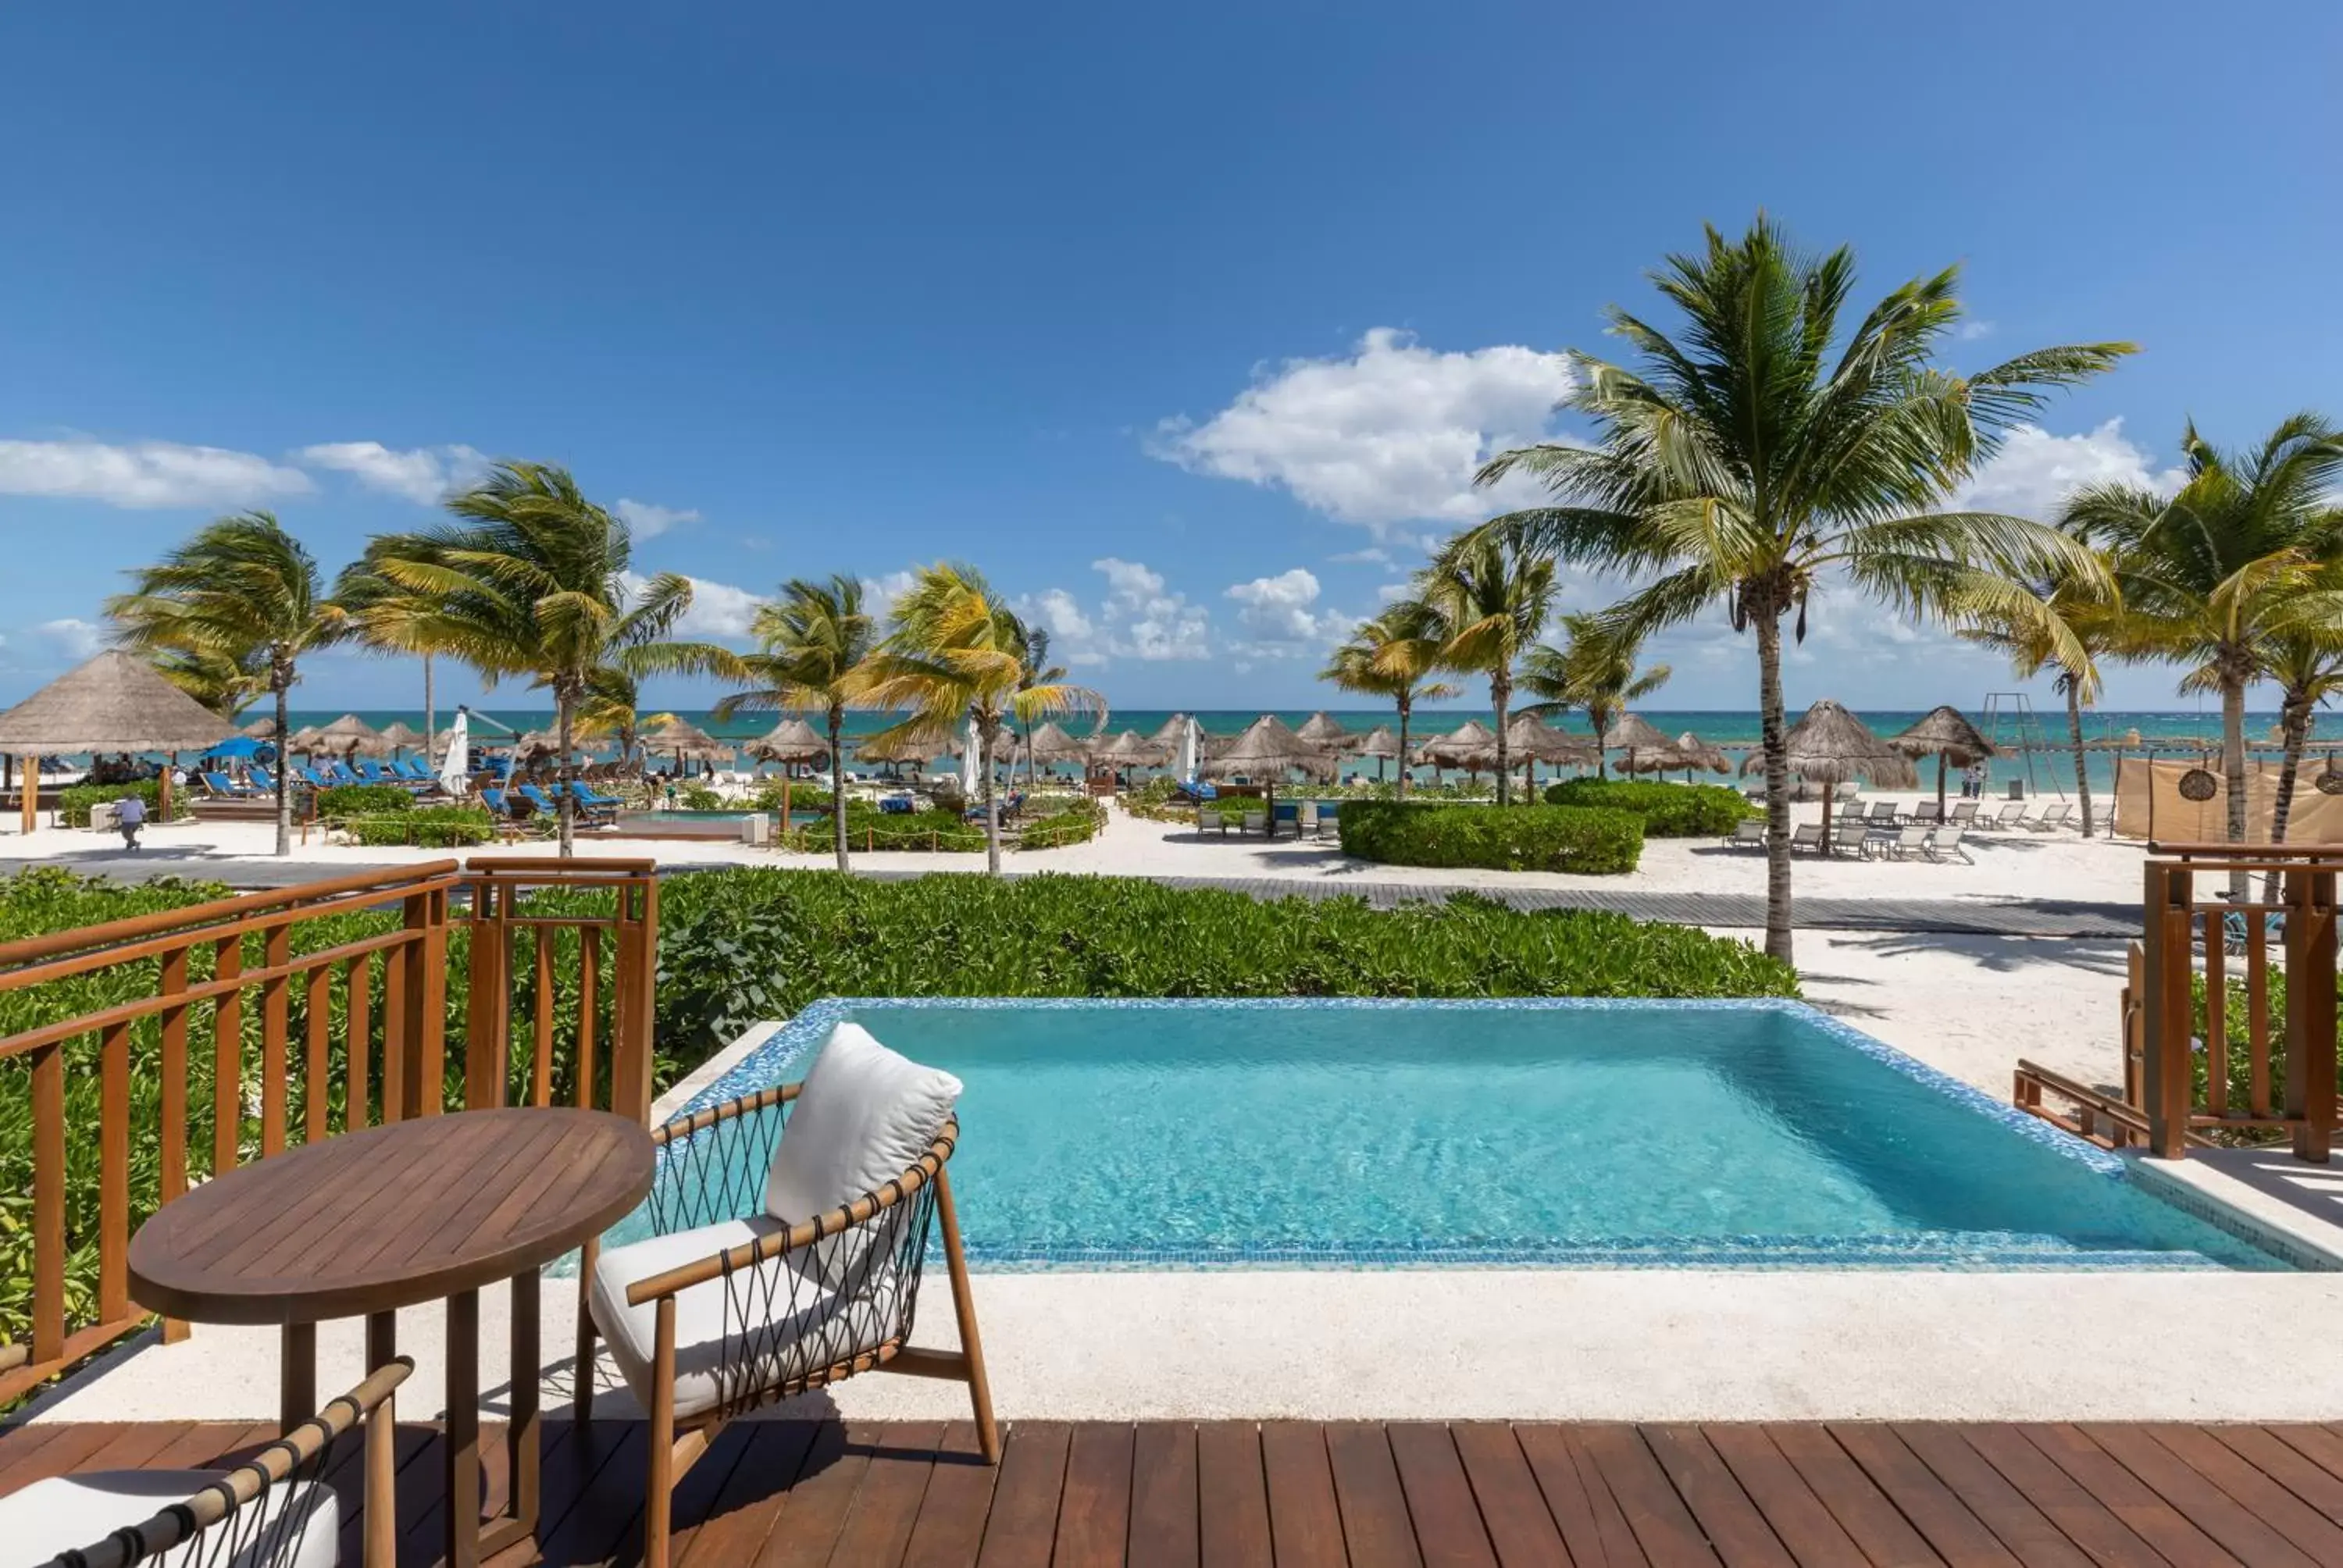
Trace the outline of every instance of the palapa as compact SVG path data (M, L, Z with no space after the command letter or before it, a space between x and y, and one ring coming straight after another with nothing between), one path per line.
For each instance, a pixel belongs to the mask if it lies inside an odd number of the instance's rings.
M1184 739L1187 726L1191 721L1189 714L1175 713L1149 738L1153 742L1167 749L1168 752L1175 752Z
M172 753L201 750L233 738L236 729L173 684L141 658L119 649L101 652L0 715L0 750L27 758L23 792L25 829L31 832L35 822L39 784L38 758L45 754L106 751ZM166 772L159 814L167 821L169 801Z
M1377 779L1380 783L1385 777L1387 761L1400 758L1402 749L1395 736L1388 727L1378 725L1357 744L1356 751L1359 755L1374 759L1377 762Z
M1626 752L1625 769L1631 772L1646 770L1639 761L1639 755L1649 752L1672 752L1674 743L1662 732L1641 717L1631 712L1620 715L1603 737L1602 744L1604 750L1621 750Z
M1169 759L1165 749L1157 742L1127 729L1094 750L1091 755L1094 759L1118 768L1146 766L1161 766Z
M1823 847L1827 854L1832 832L1831 799L1835 786L1861 776L1881 789L1911 789L1917 781L1911 758L1878 736L1835 699L1818 699L1783 738L1788 769L1824 786ZM1742 764L1742 774L1763 770L1763 748L1753 749Z
M1701 769L1721 774L1731 774L1734 765L1726 752L1720 747L1705 741L1693 731L1687 730L1678 736L1672 747L1687 770Z
M1476 768L1482 764L1464 760L1494 742L1494 732L1476 719L1469 719L1454 731L1443 736L1432 737L1419 749L1418 759L1437 767Z
M1508 768L1518 765L1530 771L1538 761L1556 765L1592 763L1596 754L1590 739L1554 729L1533 715L1519 715L1509 720L1505 731L1505 760ZM1493 769L1498 761L1494 739L1463 754L1469 767ZM1528 773L1534 784L1534 770Z
M1074 739L1054 721L1046 720L1031 731L1026 742L1028 753L1033 760L1042 763L1051 763L1063 760L1086 760L1089 755L1089 743Z
M1976 761L1996 755L1996 749L1957 709L1941 704L1890 739L1888 743L1909 758L1934 755L1937 758L1936 788L1939 819L1943 816L1948 765L1967 768Z
M346 713L333 722L309 732L311 744L316 748L346 755L362 752L371 755L387 752L389 749L381 733L353 714Z
M275 721L273 717L264 717L244 726L237 733L244 737L256 739L273 739L275 731Z
M1280 776L1288 769L1302 769L1315 775L1332 765L1330 754L1322 748L1312 745L1273 715L1264 714L1240 734L1212 762L1208 770L1220 777L1242 773L1264 775L1270 836L1275 836L1274 789Z
M1294 731L1302 739L1312 744L1330 748L1342 745L1348 739L1349 731L1328 713L1322 710L1315 713Z
M782 719L770 732L752 743L749 749L749 754L760 759L790 764L813 762L828 756L830 749L828 739L800 718L793 716Z
M402 720L396 720L379 732L379 739L394 752L421 746L424 737Z

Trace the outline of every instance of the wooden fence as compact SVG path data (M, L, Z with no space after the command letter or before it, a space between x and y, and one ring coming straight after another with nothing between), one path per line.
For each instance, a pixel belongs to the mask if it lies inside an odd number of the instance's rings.
M0 1040L0 1160L29 1170L29 1303L21 1300L24 1271L0 1307L29 1332L0 1351L0 1403L13 1399L145 1322L127 1293L128 1240L145 1216L207 1176L347 1131L440 1112L445 1105L594 1104L647 1121L652 1096L652 1022L659 905L653 862L647 860L477 858L353 875L0 945L0 1029L17 1027Z

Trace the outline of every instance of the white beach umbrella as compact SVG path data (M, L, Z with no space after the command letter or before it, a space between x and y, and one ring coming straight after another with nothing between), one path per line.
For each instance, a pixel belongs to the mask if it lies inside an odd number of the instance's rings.
M961 760L961 777L962 793L965 798L972 799L977 798L980 790L980 744L976 722L972 714L968 720Z
M1186 719L1182 732L1178 758L1178 775L1183 783L1193 784L1197 779L1200 758L1200 725L1192 716Z
M442 789L451 796L463 796L468 784L468 710L459 706L453 722L446 733L446 750L439 768L438 778Z

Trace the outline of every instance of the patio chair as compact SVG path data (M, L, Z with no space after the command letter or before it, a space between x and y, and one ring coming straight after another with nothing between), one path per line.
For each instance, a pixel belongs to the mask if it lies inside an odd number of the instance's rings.
M2052 832L2065 827L2071 809L2067 803L2061 802L2046 808L2039 818L2025 825L2038 832Z
M1763 848L1767 826L1763 819L1753 819L1740 821L1725 841L1725 847L1731 849Z
M333 787L334 782L313 766L303 766L292 769L293 776L315 790L321 790Z
M649 1199L653 1238L605 1251L588 1241L582 1261L575 1432L589 1432L595 1335L602 1336L627 1386L649 1414L649 1470L642 1550L645 1568L666 1568L671 1489L733 1416L870 1371L890 1371L967 1383L983 1460L997 1464L1001 1452L946 1165L957 1143L959 1080L899 1055L849 1021L834 1029L803 1082L778 1086L671 1121L652 1135L663 1148L661 1176ZM940 1232L961 1348L952 1352L908 1346L932 1223Z
M2012 802L2003 806L1997 815L1988 823L1981 821L1975 825L1980 828L1989 827L1996 831L2005 831L2028 826L2027 818L2028 808L2022 802Z
M1966 828L1974 823L1979 812L1981 802L1976 799L1965 799L1952 804L1948 820L1955 826Z
M1810 849L1819 853L1824 849L1823 826L1818 823L1795 826L1789 848L1794 852L1803 849Z
M1320 807L1314 800L1304 800L1298 804L1295 823L1297 838L1306 837L1314 838L1318 836L1320 826Z
M1845 829L1859 830L1865 827L1868 819L1866 807L1861 800L1850 799L1844 804L1836 820L1835 826Z
M1917 824L1901 827L1892 834L1881 835L1877 842L1878 852L1885 858L1902 859L1925 851L1936 829Z
M1247 834L1258 831L1266 836L1272 836L1270 828L1270 819L1266 810L1249 810L1242 813L1241 831Z
M15 1562L46 1563L50 1568L125 1568L148 1563L243 1568L332 1568L340 1559L342 1508L336 1487L322 1481L335 1442L363 1422L366 1427L365 1517L391 1525L372 1546L386 1556L396 1537L397 1505L393 1491L393 1392L412 1371L412 1361L401 1356L243 1463L231 1469L87 1472L46 1477L0 1498L0 1534Z
M1199 832L1216 831L1225 838L1229 826L1228 814L1217 809L1199 808L1197 818Z
M1910 820L1933 826L1943 820L1941 803L1932 799L1916 802L1910 815Z
M208 794L220 799L248 799L254 792L248 786L239 785L224 773L206 770L199 776Z
M558 804L538 785L533 783L523 783L516 788L512 792L529 803L537 812L548 819L558 818Z
M1320 806L1316 836L1322 839L1331 833L1339 834L1340 802L1325 802Z
M1867 819L1868 826L1895 825L1899 819L1899 810L1894 802L1883 799L1872 804Z
M247 768L247 779L260 791L273 795L277 788L277 780L270 769L264 766L255 764Z
M1966 829L1956 826L1936 829L1924 848L1926 859L1940 863L1946 863L1956 857L1964 864L1974 864L1962 843Z

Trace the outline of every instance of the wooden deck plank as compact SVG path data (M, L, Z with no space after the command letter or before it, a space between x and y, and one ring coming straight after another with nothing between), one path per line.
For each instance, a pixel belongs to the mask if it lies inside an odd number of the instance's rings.
M2237 1426L2215 1426L2197 1430L2233 1451L2265 1476L2281 1485L2321 1520L2343 1526L2343 1480L2311 1461L2265 1428Z
M1763 1427L1738 1423L1703 1427L1702 1432L1776 1537L1799 1563L1809 1568L1870 1568L1860 1548Z
M2048 1457L2176 1568L2225 1568L2237 1560L2076 1426L2061 1423L2026 1423L2016 1430ZM2303 1568L2299 1563L2288 1561L2267 1568Z
M1045 1568L1051 1558L1071 1442L1071 1428L1060 1422L1015 1422L1008 1428L1000 1475L996 1478L992 1507L978 1563L980 1568Z
M1842 1447L1891 1501L1951 1568L2022 1568L2008 1548L1886 1425L1846 1422L1827 1428Z
M1653 1568L1715 1568L1720 1560L1636 1427L1600 1422L1579 1430L1583 1452L1591 1456Z
M1997 1470L1955 1426L1914 1422L1891 1427L1894 1436L2015 1556L2028 1568L2090 1568L2093 1558L2072 1541L2046 1513Z
M1274 1560L1264 1459L1259 1429L1252 1422L1223 1422L1202 1424L1197 1432L1200 1561L1215 1568L1270 1568Z
M871 1432L871 1450L865 1470L828 1561L837 1568L894 1568L900 1564L934 1469L935 1456L944 1434L944 1422L896 1423Z
M746 1433L746 1447L702 1522L679 1548L677 1563L701 1568L729 1568L756 1558L812 1452L824 1441L842 1448L843 1433L834 1422L761 1421L740 1422L737 1429Z
M2116 1568L2129 1564L2159 1564L2166 1561L2101 1503L2012 1426L2001 1425L1952 1428L1958 1440L1966 1443L2091 1561ZM2020 1557L2032 1561L2021 1549Z
M647 1428L640 1422L587 1422L591 1430L576 1435L563 1429L559 1447L578 1451L562 1464L563 1509L557 1521L547 1507L538 1537L543 1563L564 1567L608 1562L639 1517L648 1472ZM549 1442L540 1477L540 1502L550 1502L556 1493L543 1482L554 1470L557 1447ZM526 1542L509 1551L526 1554ZM438 1464L435 1451L425 1462Z
M2159 1425L2144 1429L2147 1435L2216 1485L2251 1518L2277 1532L2316 1563L2343 1563L2343 1528L2338 1528L2338 1514L2320 1512L2223 1441L2216 1429Z
M1512 1428L1502 1422L1476 1422L1453 1424L1450 1433L1501 1568L1576 1568Z
M906 1568L960 1568L975 1562L980 1550L986 1519L990 1508L999 1467L984 1462L973 1422L950 1422L937 1451L935 1465L913 1526L904 1558Z
M2294 1450L2308 1461L2339 1480L2343 1480L2343 1438L2326 1427L2281 1422L2260 1429Z
M1391 1425L1387 1436L1420 1553L1428 1568L1496 1568L1499 1561L1490 1531L1463 1466L1453 1432L1445 1423L1403 1422Z
M1595 1463L1567 1427L1540 1424L1516 1427L1515 1437L1541 1487L1570 1554L1578 1568L1647 1568L1648 1560Z
M850 1422L837 1428L838 1437L810 1453L766 1537L756 1560L760 1568L821 1568L830 1562L870 1462L880 1432L869 1422Z
M2080 1435L2117 1462L2169 1508L2184 1515L2187 1522L2251 1568L2306 1568L2315 1561L2343 1561L2333 1555L2319 1557L2306 1553L2176 1451L2144 1428L2093 1423L2076 1428ZM2251 1471L2217 1443L2211 1443L2216 1456L2226 1456L2241 1486ZM2265 1478L2255 1477L2272 1493L2286 1494Z
M1141 1423L1135 1432L1127 1559L1131 1568L1199 1568L1201 1561L1198 1431L1192 1425L1176 1422Z
M1325 1429L1327 1452L1350 1564L1354 1568L1423 1568L1423 1562L1385 1427L1372 1422L1331 1422Z
M1129 1423L1085 1422L1075 1424L1070 1437L1068 1463L1062 1486L1052 1562L1054 1568L1103 1568L1122 1563L1129 1545L1135 1429Z
M1275 1422L1262 1425L1261 1441L1274 1559L1279 1568L1344 1568L1349 1562L1323 1427L1310 1422Z
M748 1423L733 1422L719 1432L704 1454L686 1472L674 1487L670 1518L669 1546L671 1563L683 1560L699 1529L715 1513L732 1472L747 1451L752 1435ZM614 1563L629 1563L639 1560L643 1543L643 1519L640 1513L613 1556Z
M1813 1424L1767 1424L1766 1434L1875 1568L1941 1568L1942 1560L1890 1499L1875 1485L1825 1429Z
M1771 1526L1705 1435L1694 1425L1668 1425L1644 1428L1646 1442L1719 1556L1731 1568L1798 1568Z

